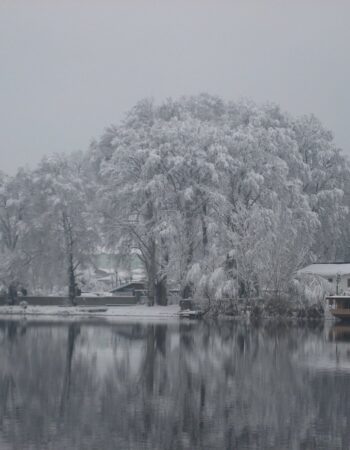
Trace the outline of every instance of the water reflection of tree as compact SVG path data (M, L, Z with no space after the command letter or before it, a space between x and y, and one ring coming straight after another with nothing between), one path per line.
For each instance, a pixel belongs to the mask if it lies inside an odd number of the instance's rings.
M70 389L71 383L72 365L72 361L76 339L76 338L80 332L80 326L75 323L71 323L68 327L68 335L66 357L66 363L64 375L60 404L60 415L62 416L67 402L69 399Z
M345 448L349 439L349 381L346 376L336 378L327 374L317 374L300 365L299 357L306 349L324 345L322 331L317 329L262 326L254 328L229 322L208 323L202 322L168 326L164 324L145 325L135 330L123 328L120 340L116 338L119 326L94 330L88 327L69 326L58 329L28 327L26 335L11 341L0 328L3 345L0 349L3 370L0 377L0 398L7 406L1 417L0 432L4 438L13 443L13 448L58 449L64 448L87 449L181 449L310 448ZM101 352L108 348L111 353L103 370L96 364L94 348ZM4 399L11 391L12 401Z

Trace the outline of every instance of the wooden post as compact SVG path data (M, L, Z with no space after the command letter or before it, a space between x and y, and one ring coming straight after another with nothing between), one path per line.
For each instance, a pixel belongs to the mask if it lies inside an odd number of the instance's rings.
M337 273L336 278L336 295L339 295L339 283L341 278L339 273Z

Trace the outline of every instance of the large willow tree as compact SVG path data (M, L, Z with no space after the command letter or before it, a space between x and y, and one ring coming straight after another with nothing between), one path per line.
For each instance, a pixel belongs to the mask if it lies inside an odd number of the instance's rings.
M133 108L120 125L108 128L99 141L95 143L90 154L99 182L106 235L116 248L126 243L137 248L147 274L150 302L166 303L167 287L170 283L180 287L183 298L196 295L211 301L216 298L260 295L264 292L287 292L298 268L310 260L347 258L340 240L347 232L347 207L344 195L349 168L346 159L333 143L332 135L313 116L294 119L274 105L258 106L251 102L227 103L216 97L202 96L170 100L158 106L150 101L142 101Z

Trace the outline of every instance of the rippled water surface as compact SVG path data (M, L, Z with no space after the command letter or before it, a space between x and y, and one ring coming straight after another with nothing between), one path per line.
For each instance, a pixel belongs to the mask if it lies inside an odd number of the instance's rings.
M195 449L350 449L350 329L343 325L331 326L279 326L268 324L251 326L228 321L214 322L109 323L101 321L61 322L0 321L0 449L36 450L65 449L100 450L119 449L123 450L154 449L168 450Z

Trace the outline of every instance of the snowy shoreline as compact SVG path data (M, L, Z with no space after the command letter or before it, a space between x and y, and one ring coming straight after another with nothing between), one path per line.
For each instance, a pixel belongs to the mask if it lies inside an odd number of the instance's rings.
M116 318L120 317L143 318L151 318L163 319L179 317L180 308L178 305L158 306L153 306L151 307L143 305L106 307L106 311L100 311L105 308L70 306L63 307L57 306L29 306L25 309L18 305L13 306L0 306L0 316L19 315L23 317L31 316L56 316L64 318L65 317L77 316L84 317L97 317Z

